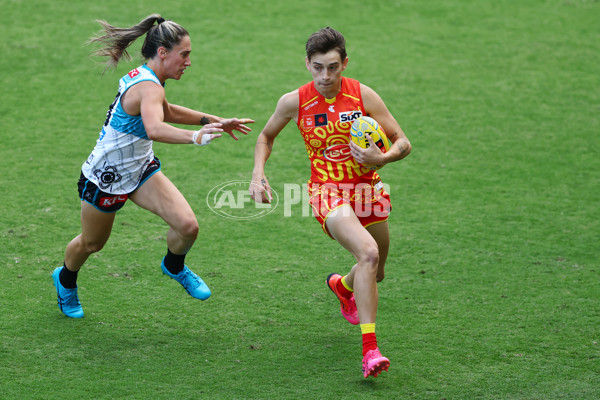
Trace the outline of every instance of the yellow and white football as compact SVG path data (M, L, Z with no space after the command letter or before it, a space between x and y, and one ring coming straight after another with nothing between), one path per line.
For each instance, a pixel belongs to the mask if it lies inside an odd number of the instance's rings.
M370 144L365 135L370 135L377 147L384 153L388 151L390 147L389 142L382 128L373 118L367 116L363 116L353 121L350 132L351 136L351 140L359 146L363 148L368 148ZM368 166L372 169L378 169L383 166Z

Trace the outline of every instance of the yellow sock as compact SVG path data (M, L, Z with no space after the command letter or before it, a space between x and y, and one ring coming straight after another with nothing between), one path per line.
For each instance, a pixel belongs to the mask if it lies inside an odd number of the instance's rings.
M363 349L362 351L364 357L368 351L377 349L377 341L375 331L375 323L369 323L365 324L360 324L362 335Z
M341 282L345 289L346 288L349 292L353 292L353 289L348 286L346 282L346 276L344 276L341 278Z
M374 323L369 323L365 324L360 324L361 332L362 334L375 333L375 328L376 324Z

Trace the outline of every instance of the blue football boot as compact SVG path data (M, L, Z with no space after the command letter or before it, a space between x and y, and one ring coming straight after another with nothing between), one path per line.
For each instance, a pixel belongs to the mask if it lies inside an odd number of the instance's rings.
M192 297L202 300L206 300L212 295L210 290L203 280L186 266L185 265L182 271L175 275L169 272L164 263L164 257L161 264L161 268L164 274L174 279L181 284Z
M76 318L83 318L84 314L83 310L78 298L77 287L73 289L64 288L60 282L59 276L61 270L65 267L57 267L52 274L52 278L57 291L58 303L59 308L67 317Z

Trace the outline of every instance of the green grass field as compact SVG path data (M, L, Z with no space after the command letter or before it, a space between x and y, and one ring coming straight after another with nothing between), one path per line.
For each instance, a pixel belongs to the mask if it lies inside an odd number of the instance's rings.
M591 0L449 1L272 1L86 2L1 0L2 15L0 123L0 305L0 399L600 399L600 23L600 2ZM345 34L350 61L346 74L372 87L380 94L414 145L409 158L380 170L384 181L389 184L394 208L390 220L392 247L380 295L377 331L380 347L393 365L377 379L361 378L360 330L345 323L324 281L329 272L345 272L354 262L297 204L288 218L282 206L263 218L244 221L223 218L211 212L205 200L211 188L225 181L250 179L255 140L281 96L311 79L304 66L304 44L309 34L328 24ZM154 144L165 173L187 197L201 224L201 237L186 262L204 277L214 294L207 302L194 301L173 281L160 274L160 260L166 250L164 222L130 203L118 214L113 234L105 249L91 257L79 276L79 295L86 314L83 320L69 320L58 310L50 273L62 262L65 246L80 230L76 181L116 92L118 79L139 62L135 60L105 74L82 42L99 29L95 18L128 27L154 11L180 23L192 33L192 65L180 82L167 82L168 101L219 115L255 118L254 132L238 142L222 139L207 148ZM303 184L308 177L308 162L300 134L291 123L278 138L266 171L272 185L282 195L286 184ZM136 58L141 42L132 47Z

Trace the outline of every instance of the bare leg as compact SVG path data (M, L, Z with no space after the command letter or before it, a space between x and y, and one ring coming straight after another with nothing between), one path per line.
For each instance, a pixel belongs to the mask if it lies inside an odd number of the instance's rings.
M378 244L369 231L362 226L353 211L347 206L343 206L332 212L327 219L327 227L332 236L345 248L353 254L357 262L350 272L350 281L346 277L346 282L353 288L359 317L361 324L375 323L378 304L377 277L380 266L380 257Z
M377 223L366 228L367 230L375 240L379 249L379 263L377 273L376 281L381 282L385 276L385 265L389 250L389 234L388 221ZM356 264L346 276L345 281L352 289L357 264Z
M105 213L98 210L93 206L83 200L81 203L81 217L82 233L73 239L67 246L65 254L65 266L72 271L78 271L92 253L101 250L110 237L115 216L115 213Z
M150 177L143 185L130 195L130 199L139 206L150 211L159 216L170 226L169 230L167 234L167 246L174 254L186 254L190 249L197 238L199 227L193 211L184 197L171 181L160 171Z
M191 296L204 301L211 296L211 291L202 279L183 264L184 257L191 248L197 237L199 229L198 223L192 210L182 194L164 174L159 171L153 175L138 189L130 197L135 203L161 217L169 226L167 237L167 245L170 252L163 260L163 272L181 284ZM179 256L178 266L182 268L174 270L167 265L167 257L172 257L172 254Z

